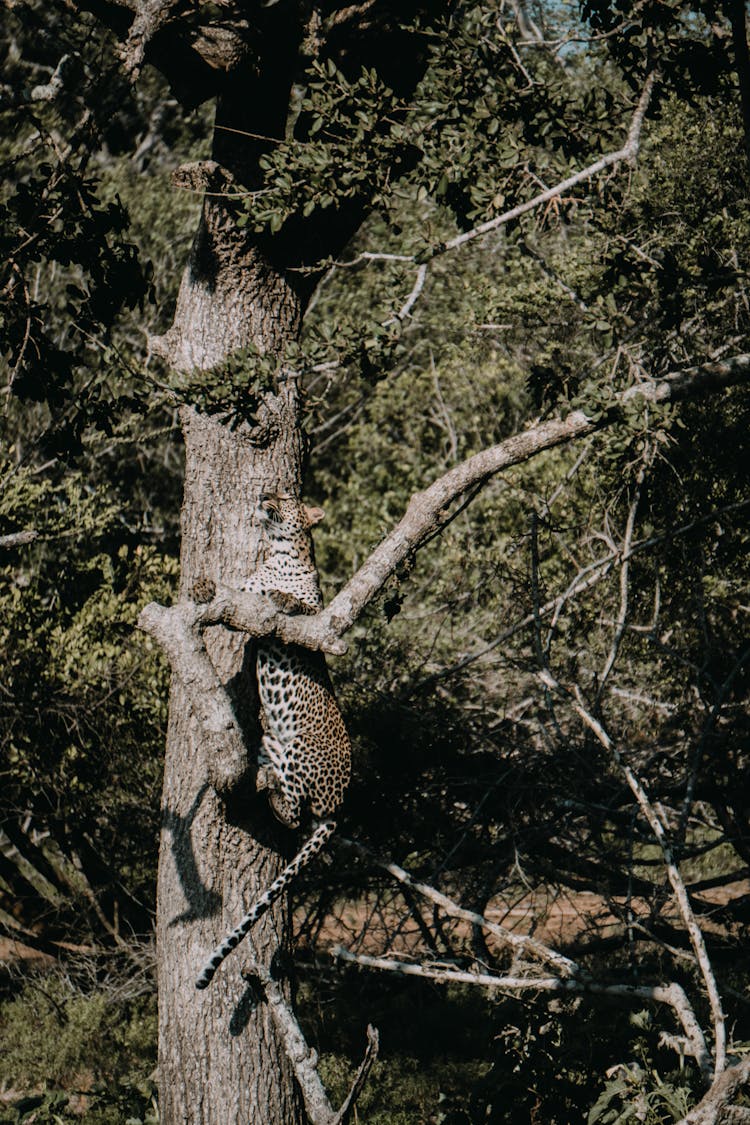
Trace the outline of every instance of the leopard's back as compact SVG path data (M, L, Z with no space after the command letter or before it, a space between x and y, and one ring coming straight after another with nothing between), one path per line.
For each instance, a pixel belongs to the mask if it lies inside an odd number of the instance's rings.
M266 638L258 643L257 674L264 734L259 759L259 784L270 789L269 801L281 820L295 828L306 806L316 819L332 815L342 802L351 773L351 749L343 718L336 702L323 654L297 646L286 645L274 638ZM312 549L310 510L291 498L268 497L269 512L266 517L270 551L266 561L247 582L245 587L274 598L282 605L296 604L298 612L314 613L323 606Z

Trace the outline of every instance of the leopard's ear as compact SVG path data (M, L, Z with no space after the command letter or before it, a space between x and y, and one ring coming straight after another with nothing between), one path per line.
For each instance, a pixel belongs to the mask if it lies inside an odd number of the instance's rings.
M305 505L304 510L307 521L308 528L312 528L323 520L325 516L325 513L323 509L318 507L310 507Z

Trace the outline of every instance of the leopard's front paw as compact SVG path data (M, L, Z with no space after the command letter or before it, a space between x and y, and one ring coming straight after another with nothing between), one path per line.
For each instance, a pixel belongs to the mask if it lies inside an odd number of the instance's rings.
M262 765L258 767L256 775L256 790L259 792L266 790L273 790L278 788L278 779L275 773L271 767L267 765Z

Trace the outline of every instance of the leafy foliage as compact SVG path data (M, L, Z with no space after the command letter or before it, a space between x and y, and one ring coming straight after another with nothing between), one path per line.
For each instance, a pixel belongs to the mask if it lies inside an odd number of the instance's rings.
M156 1024L155 998L150 995L121 1000L113 990L83 992L57 976L47 974L43 977L30 977L19 992L3 1005L0 1038L3 1047L0 1079L5 1087L19 1092L13 1100L4 1097L3 1125L18 1125L25 1121L48 1125L81 1118L91 1125L118 1125L156 1122L153 1078ZM20 1090L35 1091L21 1097Z

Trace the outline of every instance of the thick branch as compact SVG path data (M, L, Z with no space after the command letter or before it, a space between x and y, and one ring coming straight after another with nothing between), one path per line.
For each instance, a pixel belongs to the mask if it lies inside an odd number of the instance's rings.
M202 642L201 636L193 627L196 607L188 601L167 609L155 603L146 606L139 616L138 627L156 639L165 652L174 674L182 681L189 693L196 716L202 727L202 736L207 742L204 758L209 772L208 781L220 795L230 792L247 772L247 755L241 731L227 694Z
M173 672L186 687L207 748L208 780L219 794L228 795L247 774L248 760L244 741L229 697L203 643L202 630L211 625L223 624L256 637L274 634L288 644L300 644L307 648L340 654L346 650L346 645L319 616L288 615L281 612L270 598L244 591L236 591L215 583L196 584L195 598L202 592L210 601L185 601L168 608L152 602L142 610L137 623L140 629L154 638L164 650Z
M154 603L144 609L137 625L160 641L171 661L170 648L179 650L186 673L196 685L212 681L205 668L189 670L187 653L203 651L196 636L188 637L191 631L219 622L254 636L276 635L288 643L339 655L347 650L341 639L402 563L440 530L448 520L447 507L459 497L504 470L523 463L542 452L615 424L623 418L623 407L637 397L656 403L679 402L746 381L750 375L750 354L741 354L725 361L711 363L668 374L663 379L640 383L621 394L603 416L594 422L580 409L563 418L546 421L468 458L411 499L403 519L379 545L325 610L315 615L284 614L269 598L212 584L206 604L181 603L169 610Z
M210 601L205 604L196 606L192 625L201 629L213 624L223 624L253 636L265 636L272 633L286 643L294 644L340 656L346 651L346 645L326 621L322 620L320 615L287 614L282 612L271 598L245 591L237 591L221 584L213 584L214 593Z
M176 0L136 0L133 5L135 16L129 30L127 41L121 51L124 68L133 82L138 78L144 59L145 50L149 42L163 25L168 21L176 4Z
M37 539L39 534L36 530L27 530L0 536L0 549L10 549L25 545Z
M298 644L310 649L341 655L346 651L346 645L321 614L308 616L282 613L271 598L246 591L238 591L217 583L209 583L205 602L195 590L196 601L185 601L168 608L155 603L148 604L139 615L138 627L155 638L164 649L174 670L184 682L208 689L218 682L218 677L208 675L207 667L202 667L202 657L207 658L200 640L200 632L208 626L222 624L257 638L274 634L287 644Z
M552 419L478 453L456 466L422 492L413 496L401 521L380 544L323 613L307 620L307 628L317 619L339 636L346 632L403 561L441 528L446 519L446 507L471 488L488 480L499 472L527 461L539 453L609 426L622 419L624 405L638 397L658 403L675 402L694 397L747 380L750 375L750 355L744 354L722 362L715 362L672 373L660 380L641 383L622 394L599 421L593 421L581 410L573 412L565 418Z

